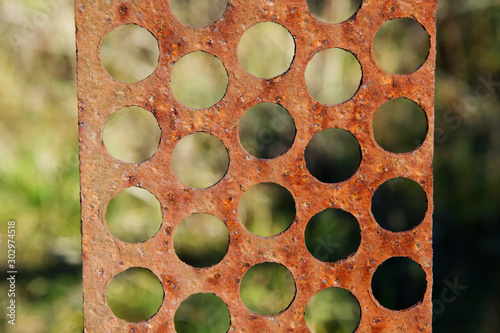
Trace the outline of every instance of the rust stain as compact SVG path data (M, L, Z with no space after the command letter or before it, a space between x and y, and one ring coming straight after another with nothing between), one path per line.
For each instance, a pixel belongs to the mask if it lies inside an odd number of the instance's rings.
M214 292L227 304L231 315L230 332L308 332L303 315L308 300L323 288L341 287L351 291L361 306L362 316L357 332L398 332L405 327L404 332L432 332L432 240L433 182L432 173L434 118L434 76L436 41L436 0L401 0L396 7L394 0L364 0L362 6L352 18L340 24L325 24L312 17L304 1L292 0L258 1L230 0L223 18L207 28L197 29L176 23L167 1L146 0L126 2L103 0L75 0L77 26L79 126L81 177L84 326L86 332L175 332L173 317L180 302L193 293ZM105 150L101 134L111 111L117 108L116 91L125 89L130 93L119 100L135 106L141 97L158 120L166 141L152 158L140 164L126 164L111 158ZM99 50L100 40L116 25L134 23L157 33L161 53L158 70L142 82L127 84L112 80L100 64ZM182 56L197 49L209 52L221 59L229 75L229 88L222 101L208 109L195 112L178 103L165 87L175 62ZM296 40L296 54L290 69L279 77L269 80L258 79L247 74L238 62L236 47L245 29L262 20L271 20L286 27ZM230 168L221 182L208 189L187 189L180 185L172 171L171 154L175 141L195 131L204 131L221 138L230 153ZM240 145L237 130L239 119L248 108L258 102L277 102L287 109L298 126L295 142L288 152L278 158L267 160L251 159ZM351 101L335 106L320 105L310 97L303 78L306 67L314 54L330 47L339 47L355 54L363 69L362 85ZM112 196L125 188L139 185L156 195L164 209L163 226L153 238L141 244L123 244L106 231L104 217L107 203ZM425 27L431 38L430 53L424 65L416 72L406 75L393 75L385 72L376 64L372 46L376 31L385 21L397 17L412 17ZM180 264L173 250L173 231L188 211L196 212L202 206L205 212L222 217L230 232L230 249L220 263L207 269L197 269ZM387 100L388 96L415 99L427 114L429 133L424 143L415 151L405 154L391 154L378 147L371 133L371 119L377 107ZM160 278L166 292L164 302L157 314L145 322L128 323L116 317L105 303L106 287L114 275L126 268L136 266L148 268ZM282 234L266 239L250 234L242 224L237 213L239 199L248 188L262 181L273 181L287 188L295 197L297 213L294 223ZM363 152L362 162L355 174L347 181L335 184L319 183L305 168L304 153L306 146L315 133L330 127L342 127L355 135ZM407 232L393 233L379 228L370 211L371 198L376 188L387 180L396 177L410 178L421 184L428 197L428 210L422 224ZM356 216L361 226L361 244L356 253L342 261L331 264L318 261L308 252L304 243L304 231L310 217L328 207L345 209ZM274 261L286 266L295 278L297 294L289 308L275 316L255 315L244 307L239 295L239 282L249 267L264 261ZM378 304L371 291L371 278L378 265L393 256L407 256L420 264L427 275L427 289L422 302L405 311L390 311ZM334 126L330 115L336 113Z
M122 4L118 7L118 11L120 14L121 15L127 15L128 13L129 8L127 4L124 3Z

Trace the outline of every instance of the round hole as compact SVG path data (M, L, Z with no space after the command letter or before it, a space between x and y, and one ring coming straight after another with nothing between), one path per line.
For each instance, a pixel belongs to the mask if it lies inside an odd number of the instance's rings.
M412 229L421 223L427 211L427 202L426 193L418 183L410 179L399 177L391 179L380 185L373 195L371 209L377 223L385 229L395 232L406 231Z
M294 140L296 131L294 121L286 109L277 104L271 103L261 103L250 108L243 116L240 121L239 130L239 136L242 145L247 152L258 158L274 158L286 152L291 146Z
M293 277L289 271L281 264L266 262L267 263L258 264L250 268L243 277L241 281L240 291L240 295L244 303L249 310L257 314L268 315L274 315L288 308L295 296L296 289Z
M322 51L315 55L307 65L305 73L306 85L309 92L314 99L321 103L329 105L336 105L346 101L353 97L360 85L362 76L361 67L359 63L353 54L347 51L336 48L331 48Z
M116 275L111 282L106 293L108 305L114 314L118 317L129 322L138 322L147 320L157 313L163 301L164 293L162 286L158 278L148 269L134 267L126 270Z
M334 209L328 208L312 217L305 230L305 240L308 251L317 259L324 262L334 262L346 258L357 250L361 241L360 228L357 219L351 214L345 211L338 209Z
M263 237L273 236L286 230L291 224L295 217L295 202L293 196L286 188L274 183L260 183L250 188L243 196L239 204L238 210L241 221L250 232Z
M343 333L353 333L360 323L361 315L361 309L356 297L346 290L341 288L329 288L320 291L310 299L306 306L305 315L306 324L312 333L324 333L328 332Z
M292 62L295 51L295 46L294 39L286 28L274 22L263 22L254 25L245 31L241 38L238 47L238 55L241 63L247 72L259 78L269 79L282 74L288 70Z
M106 124L103 134L103 142L109 154L115 158L127 163L140 163L145 161L154 155L158 149L160 142L161 134L161 130L156 119L152 113L144 109L137 107L128 107L118 111L112 115Z
M227 171L229 166L229 158L227 150L221 140L214 136L203 132L197 132L183 138L176 146L173 153L172 158L173 169L175 174L184 185L195 188L206 188L214 185L223 178Z
M228 77L226 69L220 59L204 51L195 51L184 56L176 62L172 70L171 83L172 92L175 98L181 103L189 108L198 109L203 109L211 107L220 101L225 95L228 84Z
M427 119L424 111L414 102L404 98L399 98L387 102L380 107L375 113L372 121L375 140L385 150L396 153L403 153L411 151L419 147L425 139L427 132Z
M339 23L348 19L360 8L362 0L306 0L307 5L309 10L314 17L318 19L327 23Z
M146 29L134 24L127 24L129 25L119 26L109 33L104 40L101 49L101 62L108 73L117 80L128 83L133 83L142 80L151 75L158 65L159 55L159 49L158 42L154 36Z
M108 204L105 216L106 221L111 232L115 237L123 241L132 243L145 241L155 235L160 228L162 221L162 216L160 204L154 195L144 189L136 187L131 187L122 191L108 202Z
M306 148L305 153L306 166L310 173L321 182L328 183L334 183L343 181L351 177L358 168L361 162L361 150L357 140L350 132L340 129L329 129L316 133Z
M174 322L176 333L224 333L228 331L230 326L230 317L227 305L218 297L216 295L209 293L198 293L190 296L181 303L174 316Z
M223 222L214 216L206 214L193 214L182 221L177 227L174 234L174 247L177 255L181 260L189 265L200 268L207 267L217 264L223 258L227 251L229 242L229 234L227 228Z
M407 74L415 71L424 63L428 55L430 47L430 37L424 28L415 20L408 18L398 18L386 22L378 31L374 40L374 52L377 63L385 70L391 73L398 74Z
M227 0L191 0L187 1L183 0L170 0L170 4L172 11L179 21L185 24L195 27L205 27L217 21L225 12L227 5Z
M387 260L378 267L373 276L371 285L374 296L380 304L386 308L393 310L404 310L418 303L423 299L426 289L426 276L425 272L419 264L409 258L403 257L394 257Z

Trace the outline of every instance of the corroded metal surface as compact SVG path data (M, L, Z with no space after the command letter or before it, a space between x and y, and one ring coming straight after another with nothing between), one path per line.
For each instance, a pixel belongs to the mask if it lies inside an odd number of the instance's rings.
M231 315L231 332L308 332L304 318L305 304L320 290L329 286L346 288L358 299L362 313L358 332L430 332L432 317L432 173L434 114L433 103L434 89L436 1L432 0L365 0L355 16L342 23L333 25L320 22L311 16L304 0L230 0L222 18L206 28L193 28L179 23L171 11L168 0L117 1L113 0L76 0L78 64L78 89L81 175L84 323L86 332L175 332L173 318L178 305L192 293L213 292L227 304ZM100 62L99 51L104 37L116 26L135 23L148 29L158 39L160 47L160 64L151 76L141 82L130 84L118 82L109 76ZM205 50L221 59L229 75L229 84L225 98L207 110L189 110L174 99L169 84L172 67L180 57L195 50ZM106 151L102 141L103 129L111 114L129 105L141 106L155 115L162 130L161 146L153 157L141 164L127 164L112 158ZM238 61L237 44L245 29L261 21L274 21L286 27L295 38L296 52L292 65L285 74L269 80L258 79L247 73ZM372 47L375 34L385 21L397 17L412 17L425 27L431 38L430 53L423 67L409 75L388 74L376 64ZM354 53L363 68L362 84L353 98L337 106L323 105L313 100L305 86L304 73L307 64L317 52L332 47L342 48ZM245 111L259 102L280 103L294 118L297 129L295 141L287 153L274 159L260 160L245 152L238 140L238 121ZM183 136L202 130L219 137L228 149L230 160L229 170L221 181L209 189L191 189L182 184L173 173L171 158L175 145ZM111 236L104 219L107 204L113 196L129 186L141 186L154 194L162 205L163 223L159 232L145 243L130 244ZM356 137L362 149L362 162L355 174L345 182L330 185L319 182L307 171L303 151L315 133L331 127L347 129ZM250 233L241 223L237 212L239 200L247 189L259 182L275 182L287 188L295 196L297 215L290 228L274 237L262 238ZM165 290L164 302L158 313L146 322L128 323L114 316L106 302L105 290L114 276L130 267L146 267L158 276ZM230 244L227 254L219 264L206 269L196 269L181 262L174 252L172 234L178 223L193 212L209 213L223 220L230 232ZM398 97L405 97L418 103L427 115L429 129L425 142L415 151L404 154L387 153L375 143L371 124L374 111L386 101ZM393 177L407 177L419 183L428 195L428 209L422 224L408 232L392 233L378 226L370 210L372 195L380 184ZM334 263L324 263L317 260L308 252L304 243L304 229L312 216L328 207L339 208L352 213L358 219L361 229L361 243L356 253L345 260ZM289 269L295 279L297 291L295 299L287 310L274 316L255 315L246 308L239 295L239 281L250 266L267 261L281 263ZM392 256L407 256L420 264L427 275L427 289L422 302L406 311L390 311L378 304L371 291L371 279L378 265Z

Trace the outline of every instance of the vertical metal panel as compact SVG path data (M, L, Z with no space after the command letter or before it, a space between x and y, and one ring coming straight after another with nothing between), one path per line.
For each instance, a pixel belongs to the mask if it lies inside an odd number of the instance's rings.
M362 314L358 332L430 332L432 317L432 250L434 90L436 0L364 0L356 15L339 24L322 23L311 16L304 0L230 0L222 19L205 28L193 28L179 23L172 13L168 1L147 0L137 1L75 0L77 32L79 127L81 178L84 323L86 332L175 332L173 318L178 305L192 293L215 292L228 306L231 317L231 332L308 332L304 317L305 305L319 290L329 287L341 287L350 291L360 303ZM159 66L148 79L132 84L121 83L110 77L100 62L100 47L105 36L114 28L129 23L134 23L146 28L158 39L160 50ZM230 77L226 96L213 107L203 110L190 110L173 98L169 84L172 67L181 56L196 50L203 50L221 59ZM101 134L111 113L132 105L141 106L154 114L162 130L161 146L153 157L141 164L129 164L118 161L106 153ZM296 50L290 69L282 75L268 80L254 78L242 68L237 55L238 41L247 27L262 21L274 21L286 27L295 38ZM238 138L238 121L245 111L258 102L279 103L287 109L294 119L297 129L296 140L288 152L274 159L263 160L252 157L241 147ZM337 106L327 106L317 102L309 95L303 74L308 63L317 52L331 47L343 48L353 53L361 64L363 75L361 86L353 98ZM173 173L171 158L175 145L183 136L202 130L220 138L229 151L230 163L228 172L220 182L208 189L194 189L182 185ZM386 72L376 64L373 49L374 36L385 21L399 17L413 17L428 31L431 43L428 59L416 72L406 75L395 75ZM205 269L193 268L180 261L174 252L172 232L187 212L203 212L218 216L230 230L230 243L228 253L218 265ZM111 236L104 218L107 203L113 196L129 186L143 187L155 195L162 205L163 223L159 232L144 243L125 243ZM248 232L241 222L237 212L239 200L248 188L260 182L275 182L287 188L295 198L297 215L290 229L274 237L262 238ZM321 183L310 174L305 165L304 150L315 133L330 127L347 129L359 140L362 152L362 162L355 174L345 182L330 184ZM424 143L413 152L402 154L387 153L376 144L371 127L373 114L384 101L403 96L418 103L426 113L429 130ZM106 304L106 289L114 276L130 267L146 267L158 276L165 291L165 299L157 314L145 322L128 323L116 317ZM371 197L380 184L393 177L405 177L417 181L427 193L428 209L422 224L410 231L395 233L382 229L371 214ZM334 263L319 262L309 253L304 243L304 228L313 215L328 207L345 209L357 218L361 228L361 243L356 253L345 260ZM297 290L296 297L288 309L274 316L255 315L246 308L239 295L239 281L248 268L255 264L268 261L282 263L293 273ZM407 256L420 264L427 275L427 289L422 303L403 311L390 311L378 304L371 291L371 279L377 267L392 256Z

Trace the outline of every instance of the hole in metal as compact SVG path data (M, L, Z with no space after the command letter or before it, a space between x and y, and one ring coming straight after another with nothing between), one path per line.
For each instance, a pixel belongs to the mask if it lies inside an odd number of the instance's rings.
M355 56L351 53L342 49L336 48L331 48L317 53L308 64L306 68L305 75L306 85L309 92L314 99L321 103L329 105L336 105L346 101L352 98L360 86L362 76L361 67Z
M375 112L372 123L374 136L377 143L385 150L396 153L402 153L409 152L419 147L426 137L428 128L427 123L427 119L425 113L417 104L410 100L403 98L387 101Z
M228 74L223 64L220 59L204 51L196 51L183 56L177 61L172 69L171 84L172 93L179 102L188 107L194 109L203 109L211 107L220 101L225 95L228 84Z
M312 15L316 18L324 22L329 23L339 23L346 20L356 13L356 11L361 7L362 0L306 0L307 6Z
M269 262L254 265L246 272L241 281L240 290L240 295L247 308L254 313L266 315L274 315L288 308L295 296L296 289L293 277L286 267L280 264Z
M108 305L115 315L120 318L129 322L138 322L147 320L157 313L163 301L164 293L162 286L157 276L147 269L135 267L126 270L114 276L107 290L106 294Z
M210 25L218 20L225 12L227 5L227 0L170 0L170 4L172 11L179 21L185 24L195 27L204 27Z
M296 131L294 121L286 109L277 104L271 103L262 103L253 106L244 114L240 121L239 130L239 136L241 144L247 152L258 158L266 158L264 159L274 158L284 153L290 148L293 143Z
M420 224L425 216L427 209L427 198L425 192L421 186L413 180L401 177L397 177L389 180L380 185L373 195L371 209L377 223L383 228L395 232L406 231L412 229Z
M230 326L230 317L227 305L217 296L215 294L207 293L198 293L190 296L181 303L175 314L174 319L175 329L177 333L223 333L228 331Z
M429 35L422 25L410 18L398 18L386 22L378 31L376 34L373 47L376 60L381 67L388 72L396 74L407 74L416 71L425 61L428 55L430 47L430 39Z
M178 142L173 152L172 158L172 162L174 173L184 185L195 188L206 188L214 185L222 179L228 170L229 164L229 156L226 148L220 139L210 134L202 132L198 132L185 137Z
M108 226L112 234L117 238L123 241L133 243L146 241L155 235L160 228L162 221L162 214L160 204L154 195L144 189L136 187L131 187L122 191L110 200L107 207L105 217Z
M103 132L103 142L109 154L117 159L127 163L141 163L152 157L158 149L161 137L161 130L155 116L150 112L141 108L132 106L120 110L113 114L107 122Z
M352 214L342 210L328 208L314 215L309 222L305 230L305 240L308 251L317 259L324 262L334 262L346 258L358 249L361 239L360 229L358 221Z
M284 187L274 183L260 183L250 188L243 196L240 201L238 210L241 221L250 232L263 237L273 236L286 230L294 220L296 211L294 198L290 192Z
M189 265L200 268L207 267L217 264L225 255L227 251L229 242L229 236L228 229L222 221L213 215L205 214L193 214L182 221L177 227L174 234L174 246L176 254L181 260Z
M159 48L157 39L146 29L134 24L128 24L116 28L107 35L104 40L101 49L101 62L108 73L117 80L128 83L133 83L142 80L151 75L158 65L159 55Z
M272 22L262 22L254 25L245 31L240 40L238 47L238 54L240 62L248 73L260 78L269 79L282 74L288 70L292 62L295 51L295 45L294 40L289 31L279 24Z
M386 308L393 310L404 310L418 303L423 299L426 289L426 274L420 265L416 262L406 257L394 257L388 259L378 267L373 276L371 285L374 296L380 304Z
M308 328L314 333L350 333L354 332L360 323L361 315L361 309L358 300L351 293L344 289L340 288L329 288L320 291L310 299L306 306L305 317Z
M328 183L334 183L343 181L351 177L358 168L361 162L361 150L358 141L350 132L340 129L327 129L314 135L306 148L305 153L306 166L310 173L321 182Z

